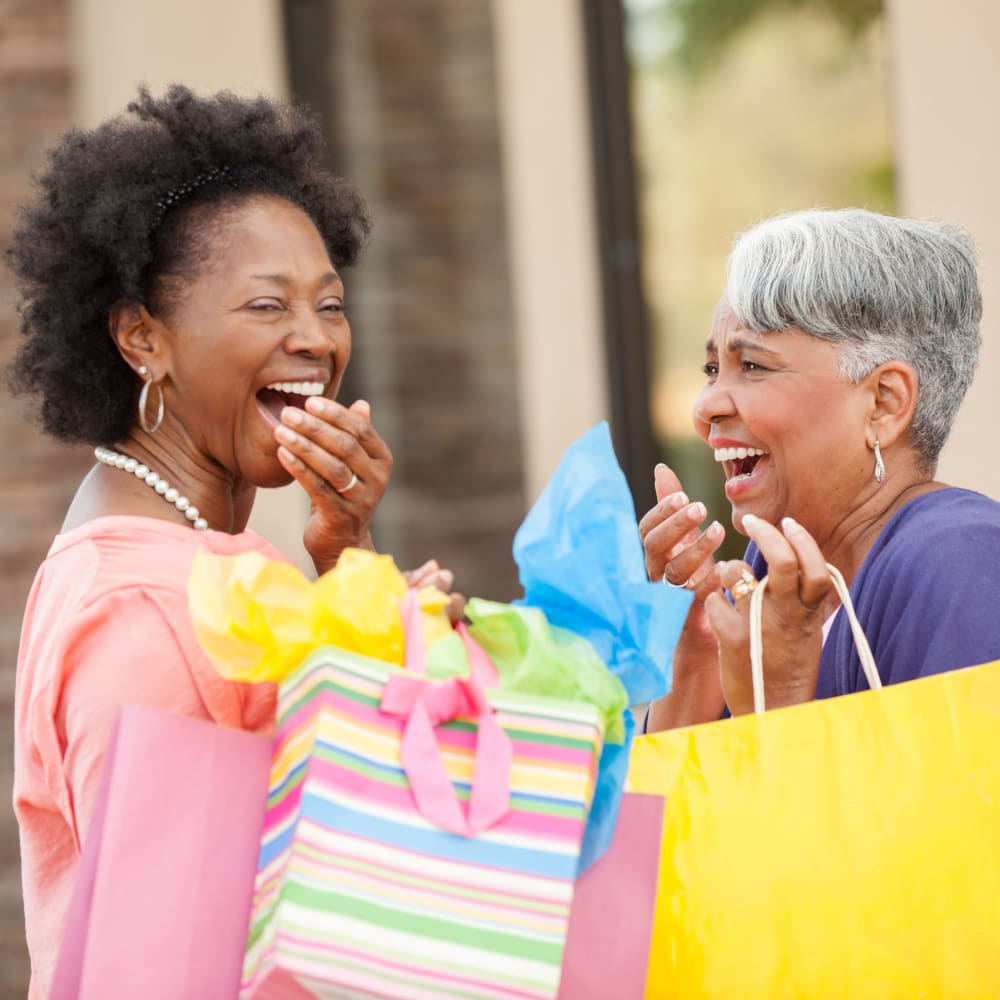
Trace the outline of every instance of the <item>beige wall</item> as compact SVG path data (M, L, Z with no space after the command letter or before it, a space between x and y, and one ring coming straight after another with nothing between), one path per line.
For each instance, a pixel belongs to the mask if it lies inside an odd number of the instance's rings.
M140 83L147 83L155 93L171 82L182 82L197 90L233 89L239 92L285 95L286 81L279 3L275 0L72 0L72 37L76 70L77 121L89 126L126 105Z
M516 319L527 500L533 500L550 476L566 446L598 420L608 416L594 204L584 42L579 0L493 0L497 77L500 101L508 227L508 249Z
M943 480L979 490L1000 499L1000 464L984 460L984 437L994 429L1000 395L1000 123L995 110L996 95L1000 92L1000 63L995 52L1000 33L1000 5L994 0L963 0L945 5L938 0L889 0L889 16L897 166L900 180L900 211L906 214L942 218L969 226L979 244L984 298L983 355L980 369L943 456L939 473Z

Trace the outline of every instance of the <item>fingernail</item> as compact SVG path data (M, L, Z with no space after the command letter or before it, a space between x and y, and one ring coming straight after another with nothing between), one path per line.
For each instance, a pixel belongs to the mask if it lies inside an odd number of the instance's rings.
M290 444L296 441L297 435L291 430L284 426L278 426L275 430L275 438L285 444Z
M723 530L721 524L717 521L713 521L706 531L707 536L713 539L720 536Z
M441 587L439 588L446 591L450 589L454 581L454 574L449 570L445 569L440 571L440 579Z
M781 520L782 527L786 532L791 529L799 529L802 527L792 517L786 516Z
M748 513L743 515L742 520L743 524L748 526L753 524L759 520L756 516Z
M707 514L707 510L704 504L699 501L691 505L690 512L693 519L700 521L705 518Z
M307 410L315 415L320 415L324 412L327 402L326 398L319 396L314 396L306 398L305 407Z
M661 470L666 468L666 465L661 462L656 464L654 468L654 472Z
M303 420L303 414L297 407L287 406L281 410L281 417L283 422L296 426L300 425Z
M680 492L671 495L666 501L668 509L675 511L679 510L688 503L688 499L684 493Z

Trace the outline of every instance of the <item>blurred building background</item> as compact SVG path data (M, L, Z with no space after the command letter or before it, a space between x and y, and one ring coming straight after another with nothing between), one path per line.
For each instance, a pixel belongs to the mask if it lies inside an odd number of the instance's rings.
M347 282L356 352L344 396L367 398L397 461L375 539L405 567L433 556L455 569L461 590L505 600L519 592L510 552L513 533L567 445L597 419L610 418L618 452L640 511L650 505L652 462L663 457L681 468L693 491L710 495L718 486L690 432L688 413L699 384L700 353L733 235L763 216L802 207L854 205L963 222L980 244L986 308L983 367L943 458L941 477L1000 497L1000 468L981 460L981 427L990 426L1000 382L997 318L1000 274L1000 207L995 180L1000 138L990 103L1000 84L1000 7L988 0L747 0L142 0L0 0L0 245L46 149L71 124L91 125L123 108L141 81L157 91L170 82L302 98L324 118L330 167L351 178L368 197L377 224L371 248ZM0 998L23 996L26 982L15 827L10 806L11 712L17 639L24 596L91 454L46 442L26 421L22 401L0 394L0 528L0 976ZM254 525L292 552L303 500L288 489L261 498ZM8 361L17 340L15 293L9 273L0 269L0 364Z

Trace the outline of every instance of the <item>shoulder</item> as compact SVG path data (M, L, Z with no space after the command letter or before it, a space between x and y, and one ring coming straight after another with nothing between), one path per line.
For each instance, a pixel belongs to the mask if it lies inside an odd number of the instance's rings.
M190 717L211 719L220 724L257 730L272 725L274 692L268 684L252 690L222 678L210 664L195 636L188 605L188 577L195 552L201 547L226 554L256 550L270 557L275 551L257 535L229 536L192 531L173 533L120 525L101 525L57 539L36 580L25 617L18 660L15 701L17 740L22 756L34 745L42 758L57 760L63 749L92 730L95 717L105 726L120 703L147 704Z
M76 576L84 567L90 579L87 591L92 600L98 600L109 591L148 591L152 589L186 595L188 578L196 552L203 550L220 555L235 555L247 552L257 552L268 558L286 560L283 555L256 533L248 530L234 535L213 531L199 532L185 525L143 517L114 516L96 519L56 538L43 567L45 577Z
M945 488L916 498L899 510L883 530L869 554L862 572L879 567L882 573L918 573L925 576L941 572L951 572L964 578L981 565L1000 566L1000 503L973 491L954 488Z
M136 649L167 638L191 650L188 604L188 581L195 554L200 548L223 555L256 550L270 558L283 558L268 543L251 531L232 536L216 532L197 532L185 526L145 518L111 517L93 521L57 537L37 574L24 616L18 661L18 687L23 697L51 684L60 685L62 672L77 653L96 644L134 643Z
M1000 504L968 490L946 489L916 499L899 511L880 536L851 587L854 602L886 683L986 662L1000 657L1000 617L996 613L995 589L987 582L1000 575Z
M917 497L905 505L896 513L887 526L886 533L893 533L930 529L947 531L974 524L985 524L1000 528L1000 503L978 492L954 487L945 487Z

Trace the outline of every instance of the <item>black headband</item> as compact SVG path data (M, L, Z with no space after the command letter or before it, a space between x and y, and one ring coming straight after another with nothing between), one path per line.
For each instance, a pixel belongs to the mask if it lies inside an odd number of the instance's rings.
M229 171L229 164L203 172L178 188L169 190L154 204L155 211L152 226L153 231L159 228L166 214L174 205L183 200L196 190L214 181L225 178Z

